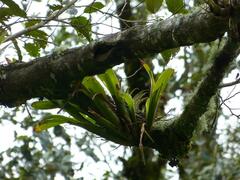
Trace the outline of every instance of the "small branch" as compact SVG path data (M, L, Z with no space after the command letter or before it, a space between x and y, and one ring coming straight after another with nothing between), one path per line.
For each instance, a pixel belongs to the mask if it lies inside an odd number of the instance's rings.
M222 100L222 104L221 102L220 106L225 102L231 99L240 93L240 92L237 92L231 96L229 96L223 100ZM220 95L221 100L222 98Z
M196 127L199 119L204 112L206 112L209 101L213 95L218 91L219 85L223 78L228 68L231 63L237 56L239 52L240 43L238 41L230 39L229 38L222 50L217 53L214 59L214 62L212 66L209 70L204 79L199 86L199 87L189 102L185 107L183 112L175 123L175 128L179 130L178 134L184 139L190 139L192 136L192 134Z
M232 115L239 119L240 115L234 113L232 109L232 108L227 105L226 100L223 100L223 99L220 95L220 100L222 101L221 104L222 105L223 105L230 111L231 115Z
M238 79L232 82L221 84L220 84L219 88L223 88L232 86L240 83L240 78L238 78Z
M56 18L60 15L65 11L71 7L77 0L73 0L71 1L64 7L58 11L54 12L54 13L44 20L43 20L39 23L35 25L28 28L22 30L12 35L7 37L4 41L5 42L12 40L21 36L24 34L25 34L34 30L38 29L42 27L46 24L50 22L52 20Z

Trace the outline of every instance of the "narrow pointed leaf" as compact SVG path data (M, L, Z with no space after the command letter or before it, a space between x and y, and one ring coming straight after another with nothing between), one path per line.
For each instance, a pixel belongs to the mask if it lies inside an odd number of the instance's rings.
M136 110L140 110L140 104L144 102L147 98L146 96L147 92L145 91L140 91L140 92L136 94L133 98L134 99L135 107Z
M111 126L113 125L110 123L104 118L98 114L95 114L96 118L98 119L98 123L101 125L104 130L105 128L108 133L107 138L111 138L109 137L116 139L120 139L126 141L131 141L131 137L125 132L121 131L120 127Z
M135 102L131 95L127 93L125 93L124 92L123 97L125 101L128 106L129 112L132 122L136 122L136 115L135 117L136 113L136 109Z
M99 75L99 77L103 82L104 83L111 94L113 96L118 96L118 90L120 89L120 85L117 77L115 73L112 69L108 69L104 74Z
M42 101L38 101L31 104L31 105L34 109L41 110L45 110L50 109L59 108L56 104L50 101L46 100Z
M91 111L91 113L96 121L96 124L100 125L102 128L112 129L116 128L116 126L105 118L96 112L95 111Z
M98 112L105 118L112 123L116 125L119 125L119 121L118 117L115 113L111 108L110 104L109 103L111 102L107 102L101 94L97 94L96 96L95 94L93 101L97 107Z
M75 123L78 121L72 118L67 117L60 115L50 115L43 118L43 119L34 126L34 131L39 133L40 132L42 131L58 125L65 123Z
M159 76L153 89L153 92L158 91L162 92L166 87L170 78L171 78L174 72L174 70L170 68L168 69L166 69L163 73L162 72Z
M160 74L157 80L155 85L150 93L150 95L146 102L145 107L146 114L146 118L147 122L146 121L147 128L151 128L153 122L154 122L156 111L157 113L158 107L158 106L161 96L167 85L169 80L173 74L174 70L172 69L168 69L166 70Z
M117 114L120 116L121 120L125 121L122 123L124 123L124 127L127 127L129 131L130 129L131 131L130 127L131 129L132 123L131 116L126 102L125 101L123 96L122 98L122 94L120 95L119 96L119 97L115 99L116 107Z
M151 89L150 87L151 91L152 91L152 90L155 85L155 81L154 76L149 66L145 63L143 63L143 66L147 72L149 76L151 85Z
M100 94L98 93L102 94L105 94L105 91L101 84L97 81L95 77L85 77L82 83L84 86L94 94L97 94L95 93Z

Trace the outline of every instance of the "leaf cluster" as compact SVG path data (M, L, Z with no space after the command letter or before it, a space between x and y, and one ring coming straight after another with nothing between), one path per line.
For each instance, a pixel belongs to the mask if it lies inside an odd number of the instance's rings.
M167 8L171 13L176 14L182 13L186 13L188 11L185 9L185 5L183 0L165 0L165 2L167 6ZM154 14L154 13L158 12L158 11L161 7L163 3L163 0L145 0L146 6L149 11Z
M142 131L143 124L146 124L146 130L143 131L148 135L147 131L151 131L152 124L157 118L158 105L164 90L165 90L169 80L173 73L173 69L168 69L164 71L155 79L152 72L146 63L142 65L148 73L151 81L151 89L148 97L146 97L146 92L140 92L133 97L132 94L121 89L119 80L113 70L109 69L103 74L93 77L86 77L82 82L78 84L72 96L66 100L49 100L39 101L32 104L32 107L36 109L48 109L59 108L69 113L72 117L68 117L61 115L51 115L44 118L33 127L36 132L40 132L44 130L64 123L68 123L79 126L100 136L119 144L128 145L137 145ZM140 105L145 102L145 107Z

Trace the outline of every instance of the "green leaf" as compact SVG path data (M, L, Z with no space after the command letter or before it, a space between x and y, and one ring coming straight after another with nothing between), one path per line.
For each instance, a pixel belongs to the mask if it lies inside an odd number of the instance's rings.
M152 90L155 85L155 81L153 73L150 68L146 63L143 63L143 67L144 67L148 74L150 79L151 85L150 89Z
M117 143L123 144L130 138L125 137L119 132L117 132L117 134L113 131L118 131L118 128L113 128L111 124L110 126L112 127L110 129L108 128L109 122L106 122L106 119L102 118L99 114L95 113L96 114L93 113L95 117L94 119L88 116L81 113L75 112L75 109L69 108L69 106L67 106L63 109L76 119L71 119L74 121L68 122L81 127L95 134L100 136ZM103 126L99 126L100 123ZM98 121L98 125L97 123Z
M116 139L120 139L125 140L130 138L126 136L126 133L121 133L120 129L119 128L118 129L119 125L114 124L107 119L102 116L96 112L92 111L94 112L91 112L94 117L95 120L96 118L96 122L103 130L105 129L107 133L109 133L108 137L105 138L111 138L109 137Z
M135 106L135 110L137 110L141 109L140 106L146 99L146 95L148 93L145 91L141 91L138 93L133 97Z
M123 93L120 90L120 84L118 79L115 73L112 69L108 69L104 74L99 75L99 77L103 82L104 83L111 94L112 98L113 96L114 103L116 107L116 112L117 110L118 114L121 114L122 119L125 119L123 120L127 122L125 123L131 124L131 120L130 115L128 109L127 105L126 107L126 102L124 99Z
M100 2L95 2L93 3L89 4L91 5L87 5L89 6L84 9L84 13L92 13L97 11L103 8L105 6Z
M25 141L25 142L31 137L29 137L25 135L19 135L21 136L17 136L15 140L21 141Z
M87 38L88 41L91 41L91 25L90 21L85 17L83 16L79 16L77 17L73 17L70 22L72 27L76 30L79 36L82 35Z
M179 52L180 48L176 48L172 49L169 49L162 52L161 55L165 62L167 64L171 58L177 54Z
M164 91L166 87L168 83L168 82L172 76L174 72L174 70L170 68L168 69L167 69L159 75L158 80L157 78L156 84L153 90L153 92L158 91L161 93L163 92L163 89Z
M167 64L171 58L172 57L172 53L171 50L166 50L162 52L161 51L161 55L164 60L165 63Z
M129 93L125 93L122 95L127 105L128 105L129 113L131 117L132 122L136 122L136 109L135 102L131 95Z
M116 96L116 97L118 96L118 92L120 88L120 84L117 77L115 73L112 69L108 69L105 73L98 76L103 82L104 83L111 94L112 96Z
M0 8L0 22L4 21L5 20L10 16L13 16L14 15L14 11L13 13L10 8Z
M28 52L30 56L37 57L41 56L40 55L40 48L38 44L34 43L25 43L24 47L27 52Z
M48 5L51 10L54 11L59 10L63 8L63 6L58 4L54 4L52 5Z
M67 109L68 111L70 110L74 112L74 111L78 113L80 112L86 114L86 115L90 115L89 110L88 112L89 108L91 108L95 110L94 104L91 98L92 97L82 93L80 95L79 93L77 100L73 100L70 102L66 104L68 105L64 105L64 109L68 108Z
M69 43L70 43L69 46L71 43L70 37L71 38L73 38L73 34L68 32L66 29L66 27L62 27L59 31L53 38L54 38L53 41L54 44L56 44L56 46L60 46L62 42L64 42L68 44ZM67 39L70 40L70 41L66 41Z
M50 115L45 117L42 120L36 124L35 125L33 129L34 129L34 131L38 133L55 126L65 123L72 123L74 124L78 122L76 119L67 117L60 115Z
M101 94L96 94L95 96L94 94L93 101L96 106L96 108L101 116L102 116L113 124L118 126L119 125L119 121L118 117L115 113L111 106L113 106L110 104L112 103L107 100L106 96L105 96Z
M96 112L97 110L99 114L111 122L116 125L119 125L119 122L118 117L112 109L112 105L110 101L110 97L107 96L103 87L96 79L95 77L85 77L82 83L91 93L91 96L87 91L86 95L90 96L96 106ZM111 87L112 83L111 78L105 77L105 78L109 80L109 84ZM108 72L110 76L115 76L109 72ZM92 109L95 107L91 107ZM118 79L117 82L118 84ZM113 71L112 73L114 73Z
M43 110L50 109L59 108L56 104L50 101L46 100L42 101L38 101L31 104L31 106L35 109L39 110Z
M5 38L7 35L8 34L6 30L1 28L0 29L0 45L3 41L4 43Z
M10 10L10 13L11 11L14 15L22 17L26 17L26 12L19 7L18 4L17 5L14 1L10 0L1 0L1 2L2 2L8 6Z
M34 43L39 46L39 47L44 49L46 46L48 42L47 41L48 37L47 33L41 30L33 30L35 31L31 31L27 33L26 32L26 36L29 36L34 38Z
M41 20L37 19L32 19L30 20L25 23L25 27L27 28L32 26L41 22Z
M168 10L174 14L183 13L185 9L184 7L185 5L183 0L166 0L166 2Z
M162 4L163 0L145 0L146 5L148 10L152 13L156 13L160 8Z
M146 102L145 106L146 114L146 127L150 129L154 121L155 117L155 115L158 109L158 105L160 100L161 95L162 95L164 90L165 90L168 83L168 82L173 74L174 70L172 69L168 69L166 70L160 74L156 82L156 83L151 90L150 95Z
M105 95L105 91L101 84L99 83L95 77L85 77L83 80L82 84L90 91L94 94L101 94Z
M109 130L115 131L116 130L117 132L117 129L115 128L119 127L115 125L117 124L114 124L110 121L104 117L100 114L94 111L91 112L94 117L95 121L96 119L96 124L97 124L103 128L105 128Z

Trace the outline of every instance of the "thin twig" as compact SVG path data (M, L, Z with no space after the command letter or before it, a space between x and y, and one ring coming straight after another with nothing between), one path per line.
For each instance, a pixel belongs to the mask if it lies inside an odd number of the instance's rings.
M221 104L222 105L223 105L229 110L231 114L239 119L240 115L234 113L232 109L227 105L226 100L223 100L224 99L220 96L219 95L221 102L222 100Z
M102 144L98 145L100 144L95 143L95 141L92 141L92 142L99 150L104 159L103 160L107 165L109 169L112 174L115 174L112 168L109 163L109 162L106 157L106 156L103 151L101 147Z
M42 27L46 24L52 20L56 18L60 15L65 11L71 7L77 0L73 0L70 2L64 7L58 11L55 12L47 18L39 23L28 28L22 30L14 34L7 37L4 41L5 42L12 40L21 36L22 35L32 31L38 29Z
M127 79L131 78L137 74L143 67L142 65L140 68L139 68L133 73L125 78L121 78L123 79Z
M232 82L226 83L224 84L220 84L219 88L223 88L235 85L240 83L240 78L238 78L238 79Z
M229 100L239 94L240 92L236 92L236 93L232 95L227 97L227 98L224 99L224 103L225 102Z
M30 111L28 107L28 104L26 102L25 105L24 105L31 120L33 120L33 118Z
M128 3L127 0L125 0L124 5L121 10L119 14L118 15L120 18L123 12L124 12L125 8L126 7Z

